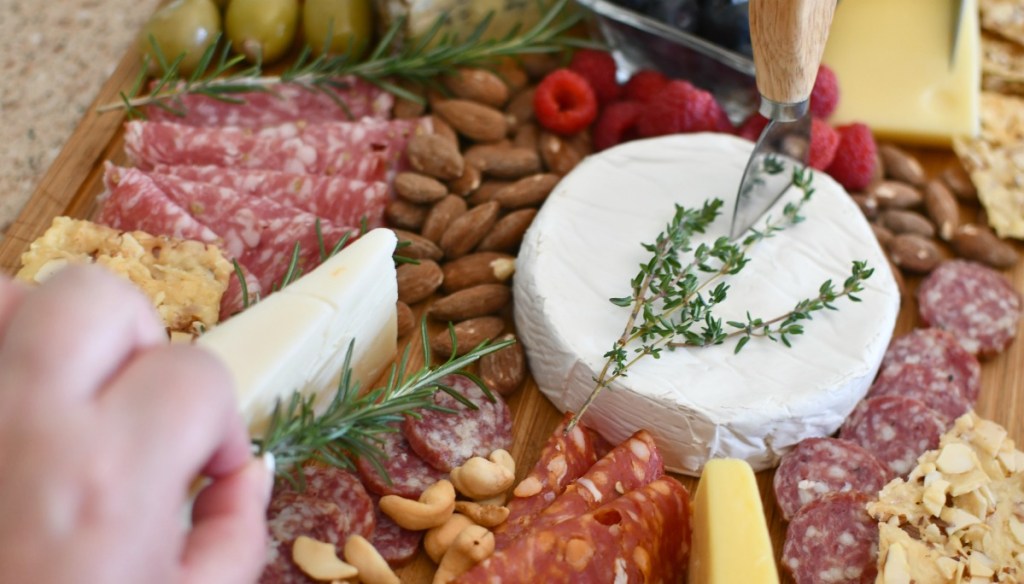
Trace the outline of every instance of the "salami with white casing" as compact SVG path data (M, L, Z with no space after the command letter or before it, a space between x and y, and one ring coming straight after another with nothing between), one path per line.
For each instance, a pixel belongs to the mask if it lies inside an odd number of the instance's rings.
M840 438L848 439L862 446L897 476L905 476L915 465L917 458L924 452L937 446L939 437L946 428L938 415L919 400L900 396L889 395L869 398L859 403L840 430Z
M845 492L831 495L807 505L792 520L788 527L782 555L782 565L793 577L796 584L867 584L875 582L878 538L877 524L867 513L865 507L872 497L858 492Z

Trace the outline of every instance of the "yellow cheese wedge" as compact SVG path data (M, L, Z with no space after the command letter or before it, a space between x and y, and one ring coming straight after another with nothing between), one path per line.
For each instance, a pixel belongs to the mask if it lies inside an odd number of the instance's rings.
M836 72L840 87L840 104L830 121L837 124L865 122L879 138L930 145L949 146L953 135L974 136L979 130L980 41L977 0L966 0L958 38L955 60L950 62L955 0L855 0L838 3L823 61Z
M740 459L713 459L705 464L694 500L692 545L688 581L692 584L778 584L779 580L768 530L754 474L749 464Z

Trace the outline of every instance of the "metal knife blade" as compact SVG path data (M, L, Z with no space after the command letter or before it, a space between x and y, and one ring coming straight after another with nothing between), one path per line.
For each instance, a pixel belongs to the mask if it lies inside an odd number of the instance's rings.
M960 30L964 19L964 12L968 3L966 0L954 0L952 3L953 12L952 29L949 67L952 68L955 63L959 41Z

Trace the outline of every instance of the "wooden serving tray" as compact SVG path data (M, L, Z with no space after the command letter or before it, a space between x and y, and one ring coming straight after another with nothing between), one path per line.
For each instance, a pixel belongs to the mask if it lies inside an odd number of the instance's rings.
M102 191L102 164L106 159L124 165L122 130L123 115L119 112L97 113L97 106L118 101L120 91L128 91L139 72L141 59L134 47L125 55L112 75L103 86L92 105L0 245L0 270L11 275L20 267L20 255L32 241L44 232L55 216L64 215L79 218L89 218L95 209L95 199ZM1018 340L1003 354L982 364L982 394L976 407L978 414L1004 425L1018 445L1024 444L1024 341ZM562 416L540 392L531 377L519 392L508 400L513 414L515 442L511 453L519 463L519 479L527 472L539 455L540 450ZM777 560L780 556L785 536L785 524L776 506L771 483L773 471L766 471L758 474L758 481ZM909 278L907 282L911 293L904 297L895 332L898 336L918 326L917 303L913 295L919 279ZM931 177L956 159L949 150L907 149L918 157ZM429 582L435 567L422 551L417 561L399 571L404 582ZM1017 289L1024 291L1024 261L1006 273ZM682 483L693 493L696 487L696 478L679 476ZM974 218L975 209L962 208L962 217ZM411 365L415 367L422 363L422 355L414 354ZM1024 253L1024 246L1016 242L1017 251ZM415 353L418 343L413 343Z

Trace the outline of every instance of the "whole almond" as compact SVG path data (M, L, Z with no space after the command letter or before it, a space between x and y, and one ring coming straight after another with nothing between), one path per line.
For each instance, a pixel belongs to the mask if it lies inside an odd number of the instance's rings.
M941 252L933 240L912 233L894 235L888 246L889 256L893 263L899 267L910 272L922 274L932 271L942 260Z
M433 205L424 222L421 231L422 236L438 244L443 234L451 223L458 217L467 212L468 206L464 198L455 195L448 195Z
M449 295L436 300L428 310L428 315L437 320L457 322L473 318L495 314L508 305L511 300L511 289L505 284L482 284L460 290Z
M935 236L935 228L927 218L920 214L912 211L896 209L891 209L881 212L878 218L879 224L887 228L895 234L914 234L929 238Z
M473 164L468 163L464 165L463 174L459 177L448 182L448 189L454 194L463 197L467 197L478 189L482 181L482 174L479 168Z
M873 219L877 217L879 209L879 205L876 197L870 193L851 193L850 195L861 211L864 216L869 219Z
M501 179L517 179L541 171L541 162L537 149L511 146L507 144L499 145L480 145L467 151L466 155L467 159L477 166L486 176Z
M456 97L477 102L481 104L497 108L501 107L508 101L509 95L508 87L499 76L492 72L484 69L470 68L461 68L451 75L446 76L442 79L446 88Z
M448 228L442 236L439 244L448 259L457 259L475 248L491 229L497 220L500 206L497 202L492 201L475 207L452 221Z
M967 259L984 263L998 269L1004 269L1012 267L1018 261L1018 254L1011 244L1001 239L986 227L969 224L965 224L956 230L950 242L952 247L958 256Z
M516 94L528 85L529 81L526 72L518 61L513 58L504 58L497 62L493 68L493 70L503 81L509 89L510 94Z
M962 202L970 204L977 204L978 200L978 196L976 188L966 170L959 164L953 164L943 170L940 177L956 198Z
M402 229L416 231L420 229L430 207L413 203L397 198L389 202L385 210L385 215L388 221L389 225Z
M550 172L560 175L565 175L570 171L582 160L585 155L577 146L564 138L548 131L542 131L538 140L538 149L545 166Z
M479 142L492 142L500 140L506 136L508 129L508 125L505 115L498 109L463 99L438 100L433 105L433 111L452 126L458 134Z
M401 97L396 97L392 112L393 117L400 119L412 119L421 117L425 113L426 106L425 93L422 86L418 84L406 83L398 84L404 89L409 92L420 97L421 101L415 101Z
M446 293L450 293L481 284L506 282L514 271L515 258L508 254L493 252L477 252L443 264L442 269L444 276L443 289Z
M534 87L530 87L516 94L509 103L505 110L506 113L509 117L510 124L517 127L534 119L534 97L536 89Z
M396 305L397 323L397 336L400 338L405 336L414 329L416 324L414 314L409 305L399 300Z
M495 193L493 200L498 202L504 209L516 209L524 207L539 206L548 196L561 179L560 175L549 173L531 175L519 180L503 188Z
M888 247L888 244L892 241L894 234L888 229L875 223L871 223L870 226L878 243L884 248Z
M526 359L521 343L517 342L509 346L484 356L479 360L479 370L481 379L490 390L503 396L509 396L522 386L526 378ZM498 342L515 339L514 335L506 334L497 339Z
M545 53L522 54L519 58L520 63L530 78L538 80L546 76L561 65L560 60L551 54Z
M869 192L875 197L881 207L888 208L909 208L917 206L922 203L923 197L920 190L906 183L893 180L884 180L874 184L869 188Z
M885 170L884 163L876 148L875 157L875 164L872 171L870 182L872 184L882 180L885 178Z
M925 172L920 162L915 157L903 150L890 144L883 144L878 147L878 153L883 161L886 177L905 182L918 187L923 186L925 182Z
M410 305L415 304L429 297L440 287L443 281L443 273L439 265L431 260L420 260L419 264L403 264L397 268L398 299Z
M437 134L419 134L410 139L407 148L407 154L410 164L415 170L441 180L450 180L460 177L463 172L464 160L457 147L444 137Z
M445 121L438 116L431 114L430 117L433 133L444 138L457 149L459 148L459 139L457 134L453 128Z
M433 203L445 197L448 191L444 184L429 176L413 172L401 172L396 175L394 182L395 192L401 197L412 203L428 204Z
M398 245L396 248L395 255L414 259L426 259L436 261L440 260L443 256L443 252L437 244L418 234L399 229L393 229L398 240Z
M485 341L491 340L499 336L504 328L504 320L498 317L486 316L463 321L453 325L457 346L453 352L451 333L447 328L436 333L430 339L430 346L433 351L443 357L450 357L454 351L457 356L463 355Z
M519 126L516 130L513 139L513 145L517 147L528 148L537 150L539 139L540 131L537 125L532 122L528 122Z
M469 196L468 201L471 206L477 206L484 203L492 201L497 193L506 186L510 185L515 181L509 181L493 179L488 179L483 181L477 190Z
M538 210L531 208L527 208L511 212L498 220L490 232L484 238L476 248L480 251L515 251L519 246L525 233L536 216Z
M954 195L940 179L932 179L926 185L924 191L924 199L926 212L936 227L939 238L945 241L949 241L959 225L959 207Z

